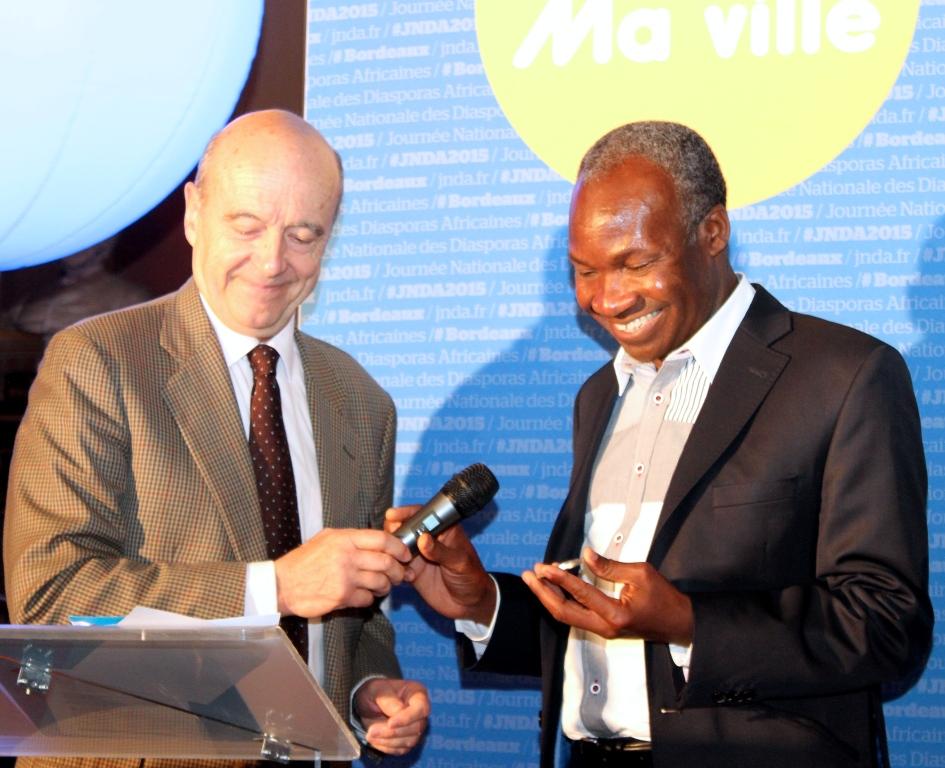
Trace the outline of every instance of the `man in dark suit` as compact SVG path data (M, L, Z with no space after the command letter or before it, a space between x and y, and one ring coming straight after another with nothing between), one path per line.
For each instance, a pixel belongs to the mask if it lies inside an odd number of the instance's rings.
M545 560L520 579L506 574L489 578L459 527L434 540L425 535L408 578L436 610L459 621L464 656L484 670L542 676L541 764L630 765L791 768L873 766L887 763L880 687L914 679L930 650L932 615L927 593L926 478L918 418L910 377L900 355L885 343L848 328L789 311L764 290L734 272L728 260L729 225L723 176L710 149L696 133L675 123L633 123L610 132L585 154L571 199L569 243L577 303L619 342L618 356L584 383L574 406L574 461L569 494L549 538ZM387 525L393 530L409 509L390 510ZM580 575L554 565L579 556Z
M425 727L429 704L424 685L400 679L391 626L377 603L403 576L409 553L400 541L379 529L392 498L396 416L391 399L350 356L297 330L294 322L299 305L313 290L339 205L342 183L339 159L318 132L298 117L282 111L263 111L239 117L210 141L194 182L186 184L185 234L193 249L193 279L169 297L76 324L51 339L17 437L7 501L3 551L11 616L15 622L63 623L73 614L123 615L139 604L206 618L256 613L298 617L299 645L342 717L365 729L366 741L380 751L400 755L416 744ZM261 515L259 457L251 452L258 391L250 358L276 350L274 368L292 482L272 491L293 507L281 520L303 542L275 557Z

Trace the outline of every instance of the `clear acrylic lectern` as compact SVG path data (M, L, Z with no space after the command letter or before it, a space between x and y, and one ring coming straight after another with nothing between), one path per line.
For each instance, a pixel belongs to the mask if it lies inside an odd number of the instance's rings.
M114 757L163 757L220 759L319 760L351 760L359 756L359 745L279 627L155 629L98 628L73 626L0 626L0 754Z

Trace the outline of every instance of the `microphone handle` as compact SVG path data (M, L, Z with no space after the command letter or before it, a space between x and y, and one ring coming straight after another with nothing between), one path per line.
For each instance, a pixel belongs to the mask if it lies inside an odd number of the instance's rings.
M447 495L440 491L403 524L393 535L401 539L415 557L418 553L417 542L422 533L429 533L434 536L458 522L461 518L452 501Z

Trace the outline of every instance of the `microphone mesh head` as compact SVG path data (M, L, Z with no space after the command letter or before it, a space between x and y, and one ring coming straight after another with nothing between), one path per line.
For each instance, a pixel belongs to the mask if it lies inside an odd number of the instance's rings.
M481 463L477 463L469 466L453 476L443 487L442 491L452 502L457 512L464 518L480 510L493 498L499 487L499 483L488 467Z

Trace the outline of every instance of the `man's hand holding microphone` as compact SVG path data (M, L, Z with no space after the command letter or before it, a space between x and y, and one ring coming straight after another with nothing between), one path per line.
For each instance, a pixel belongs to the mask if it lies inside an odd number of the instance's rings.
M454 476L430 502L423 506L394 507L386 512L385 529L404 541L416 556L405 570L405 578L434 610L448 619L471 620L484 626L492 623L497 598L495 583L485 570L476 551L458 522L485 506L498 490L498 483L486 465L474 464ZM582 558L587 573L622 585L617 597L607 595L583 579L552 564L536 563L534 569L523 574L523 580L553 617L562 622L607 637L634 637L686 645L692 639L692 611L690 601L647 563L619 563L586 549Z

